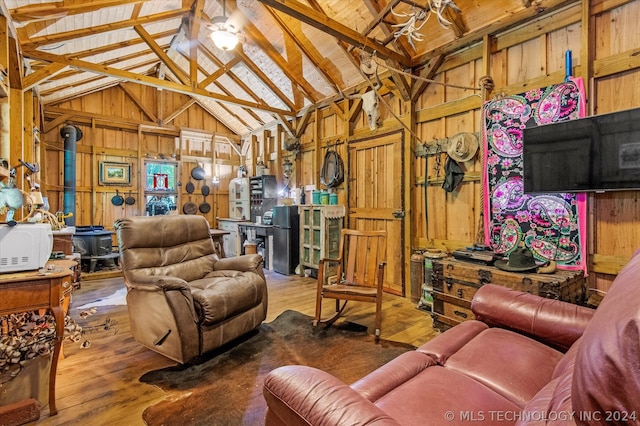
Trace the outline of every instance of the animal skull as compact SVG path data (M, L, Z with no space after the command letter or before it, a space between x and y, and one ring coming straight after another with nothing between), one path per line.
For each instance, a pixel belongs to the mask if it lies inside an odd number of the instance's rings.
M374 90L371 90L363 94L352 95L348 97L351 99L362 99L362 108L366 115L368 120L369 126L372 131L377 129L377 123L379 118L378 99L377 91L382 85L377 73L377 67L376 70L376 82L373 86Z
M378 108L377 95L376 91L372 90L360 95L353 95L354 98L362 98L362 108L366 115L368 120L369 126L371 130L376 130L377 126L377 122L379 118L379 112Z

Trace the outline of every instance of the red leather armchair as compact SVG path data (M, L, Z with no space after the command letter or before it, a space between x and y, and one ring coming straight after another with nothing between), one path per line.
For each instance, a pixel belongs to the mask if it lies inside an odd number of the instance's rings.
M272 371L265 379L263 393L268 405L266 425L421 425L492 424L631 424L640 422L640 255L636 254L616 279L611 289L597 310L548 299L489 284L479 289L471 305L477 320L465 322L449 330L415 350L405 353L349 386L323 371L303 366L285 366Z

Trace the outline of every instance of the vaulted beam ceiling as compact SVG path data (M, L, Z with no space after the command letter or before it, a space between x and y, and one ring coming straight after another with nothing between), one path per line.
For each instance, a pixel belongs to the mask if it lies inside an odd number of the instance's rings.
M367 90L370 77L361 71L361 55L372 55L393 82L393 90L406 101L415 100L428 84L423 80L434 76L449 53L480 43L489 36L511 28L542 13L573 4L579 4L581 0L494 0L486 4L471 0L454 0L461 13L445 10L445 17L453 24L448 28L441 27L434 18L426 22L416 21L422 39L411 40L396 32L421 10L428 10L428 0L226 0L226 15L241 31L241 44L232 51L221 51L215 47L209 37L211 17L222 15L223 0L61 0L45 3L41 0L1 0L0 13L10 16L10 30L23 52L29 74L25 77L12 82L12 87L37 88L45 106L58 104L126 81L185 94L219 119L235 133L242 135L277 122L293 135L306 112L321 105L331 107L339 116L345 113L335 103L351 94ZM410 74L419 74L422 80L415 81ZM359 107L355 101L351 109Z

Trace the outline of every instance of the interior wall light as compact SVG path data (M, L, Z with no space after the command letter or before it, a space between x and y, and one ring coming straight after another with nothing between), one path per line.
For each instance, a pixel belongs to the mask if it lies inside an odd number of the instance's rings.
M288 158L284 160L283 167L283 175L288 178L292 175L293 171L293 164Z
M226 51L234 49L240 40L238 33L238 29L231 23L226 15L226 0L223 0L223 15L212 18L210 28L212 31L210 36L214 44L220 49Z

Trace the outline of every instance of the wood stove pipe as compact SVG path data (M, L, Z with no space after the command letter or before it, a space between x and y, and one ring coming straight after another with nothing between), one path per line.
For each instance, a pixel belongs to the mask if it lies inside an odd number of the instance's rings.
M70 217L65 219L66 226L75 226L76 208L76 143L82 139L82 130L75 125L69 124L63 127L60 131L60 135L64 140L64 184L63 211L65 215L71 213Z

